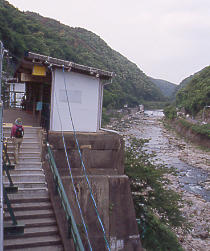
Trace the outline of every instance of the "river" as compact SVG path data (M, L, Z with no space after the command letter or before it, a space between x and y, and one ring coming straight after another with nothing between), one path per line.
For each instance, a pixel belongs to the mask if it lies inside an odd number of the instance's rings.
M150 139L150 141L145 145L149 152L156 152L159 162L165 164L169 167L174 167L177 171L179 179L180 185L184 189L195 194L201 195L206 201L210 201L210 190L204 187L204 185L210 178L209 172L206 171L188 164L179 158L180 145L171 144L170 140L170 136L169 136L161 125L157 120L163 118L163 111L145 111L145 115L147 119L145 124L148 125L141 128L137 127L134 127L129 130L128 133L140 138ZM180 146L183 147L183 144Z
M177 176L171 176L170 178L172 182L171 187L182 195L184 200L189 202L183 209L183 213L189 220L189 221L193 226L191 232L186 235L180 230L176 233L183 247L187 251L206 251L210 250L209 227L210 229L210 213L209 209L210 203L210 190L209 186L210 182L210 174L209 170L210 156L210 152L202 150L181 138L172 131L165 128L162 121L163 115L163 111L157 110L159 111L147 111L143 114L138 112L136 113L127 114L119 120L113 120L108 128L119 131L122 136L126 138L132 136L139 138L149 139L149 142L144 147L150 152L155 152L156 154L155 162L165 164L169 167L174 167L177 172Z

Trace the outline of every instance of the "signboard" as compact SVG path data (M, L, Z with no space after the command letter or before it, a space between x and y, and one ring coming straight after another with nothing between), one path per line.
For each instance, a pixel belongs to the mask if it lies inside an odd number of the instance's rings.
M32 75L37 76L46 76L46 70L45 66L35 65L33 67Z

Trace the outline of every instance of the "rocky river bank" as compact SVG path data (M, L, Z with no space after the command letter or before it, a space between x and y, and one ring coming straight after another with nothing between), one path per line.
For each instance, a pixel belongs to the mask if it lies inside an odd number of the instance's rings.
M184 250L189 251L210 251L210 235L209 237L210 226L210 151L205 151L177 136L176 133L165 128L163 124L163 114L160 112L150 112L148 111L143 114L138 112L124 115L120 120L114 119L106 128L118 131L125 139L130 136L134 136L140 138L150 139L149 143L147 143L146 148L151 152L155 151L159 162L164 163L170 167L174 167L177 171L177 176L171 176L169 177L171 181L170 188L175 190L182 195L185 202L183 209L182 208L183 213L191 225L191 229L189 233L185 233L180 229L175 230L176 233Z

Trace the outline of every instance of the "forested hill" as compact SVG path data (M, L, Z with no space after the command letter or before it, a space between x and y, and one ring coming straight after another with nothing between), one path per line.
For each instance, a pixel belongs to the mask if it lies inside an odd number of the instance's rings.
M15 8L6 1L0 0L0 38L3 42L5 47L14 55L19 58L22 57L25 51L30 51L51 56L102 69L112 71L116 74L111 85L106 86L104 93L104 107L120 107L127 103L132 106L142 103L144 101L162 101L165 99L161 92L137 66L119 53L113 50L97 35L87 30L80 28L73 28L62 24L55 20L43 17L38 14L27 12L22 12Z
M180 89L184 88L193 78L195 75L199 73L198 71L197 73L196 73L192 75L191 75L180 82L180 84L176 86L176 87L172 96L174 96L171 98L175 99L176 97L176 95Z
M210 104L210 65L199 72L190 77L186 79L186 85L184 82L184 87L179 90L176 95L176 103L180 108L184 107L189 114L195 115L200 111L202 110L204 106L209 106Z
M164 95L165 96L169 98L170 99L171 99L175 90L177 86L176 84L160 79L155 79L150 77L150 79L161 91Z

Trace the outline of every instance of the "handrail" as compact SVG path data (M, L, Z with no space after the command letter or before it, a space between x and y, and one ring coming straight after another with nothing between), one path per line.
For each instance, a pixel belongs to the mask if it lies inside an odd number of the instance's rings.
M8 139L4 138L3 147L3 170L5 171L9 181L10 185L10 187L14 187L14 186L11 176L9 172L9 169L12 167L14 167L14 165L11 165L11 163L7 150L7 140Z
M68 230L69 232L69 237L72 236L77 251L85 251L77 226L67 197L61 178L57 169L55 161L49 143L47 143L48 157L48 161L50 165L51 170L53 174L56 186L56 189L61 199L62 205L66 214L66 216L69 228Z
M13 166L12 164L11 166L11 160L10 162L9 156L7 150L7 140L8 139L4 138L3 147L3 169L6 173L10 185L9 186L10 189L13 188L13 191L15 187L10 174L9 169L9 168ZM11 203L7 194L6 188L3 185L3 191L4 201L7 205L8 210L12 220L13 224L14 225L18 225L17 221L15 217L13 209L11 205Z
M3 142L3 160L6 165L7 162L10 166L11 164L11 160L10 162L9 156L7 150L7 142L8 138L4 137Z
M13 209L11 205L11 203L9 199L6 191L4 187L3 186L4 201L6 204L10 215L13 223L13 225L18 225L18 223L15 216Z

